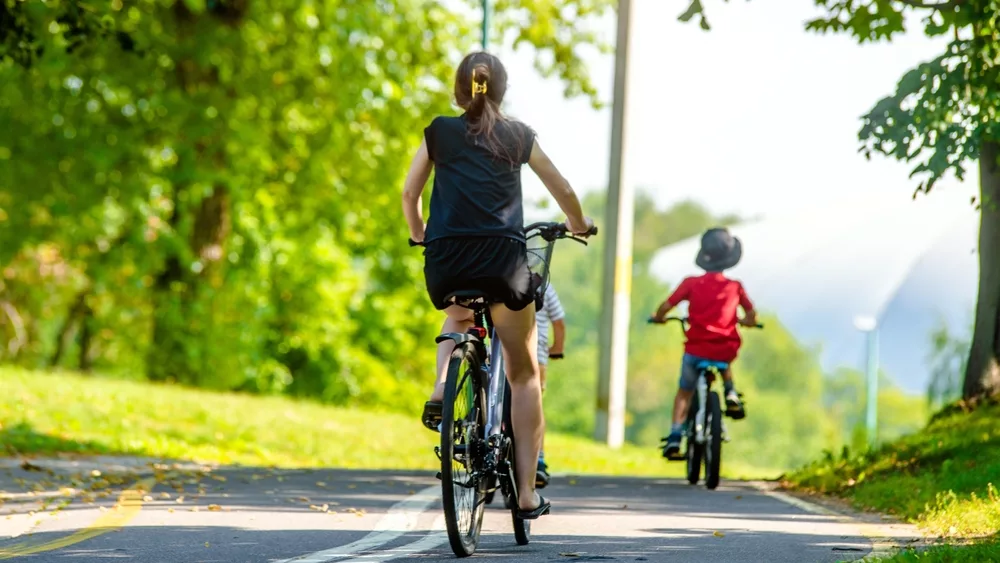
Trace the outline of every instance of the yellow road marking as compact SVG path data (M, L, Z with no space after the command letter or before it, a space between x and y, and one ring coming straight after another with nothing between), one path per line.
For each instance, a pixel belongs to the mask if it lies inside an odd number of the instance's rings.
M124 491L119 498L115 508L103 514L89 525L68 536L39 544L22 543L4 548L0 548L0 560L8 559L50 551L67 547L121 528L134 518L142 508L144 492L151 490L156 481L152 477L140 481L131 489Z

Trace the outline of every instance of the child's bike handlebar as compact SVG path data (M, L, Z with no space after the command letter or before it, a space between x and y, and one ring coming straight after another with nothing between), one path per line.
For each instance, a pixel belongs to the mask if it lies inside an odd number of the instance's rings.
M681 323L686 327L688 324L688 317L667 317L661 321L658 320L653 317L649 317L647 320L647 324L666 324L672 321L676 321ZM757 323L751 327L748 325L744 325L740 323L740 325L749 328L754 328L763 329L764 325L761 323Z

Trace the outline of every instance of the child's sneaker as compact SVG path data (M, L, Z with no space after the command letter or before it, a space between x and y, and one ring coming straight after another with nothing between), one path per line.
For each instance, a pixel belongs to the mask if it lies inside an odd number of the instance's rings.
M738 420L743 418L746 416L745 409L742 399L742 395L734 390L731 390L726 393L725 399L726 403L726 414L732 418Z
M668 436L660 440L666 443L665 444L662 455L665 458L673 461L683 459L683 458L680 454L681 441L682 437L680 433L673 432Z
M547 465L544 461L540 459L537 466L535 484L537 489L542 489L546 487L550 479L547 469Z

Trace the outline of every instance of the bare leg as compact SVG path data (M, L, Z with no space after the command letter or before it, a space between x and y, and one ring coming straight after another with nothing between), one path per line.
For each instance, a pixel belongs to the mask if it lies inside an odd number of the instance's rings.
M694 391L686 391L679 388L674 402L673 421L674 425L682 424L686 421L691 400L694 394Z
M724 382L728 382L732 385L733 379L733 372L731 367L730 365L722 374L722 375Z
M439 402L443 400L449 360L455 346L454 341L446 340L438 345L436 366L437 381L429 400L433 402ZM473 326L473 310L457 306L451 306L445 310L447 317L442 327L442 333L456 332L463 333Z
M541 389L543 398L546 387L546 375L547 367L543 364L539 364L540 382ZM544 433L543 433L541 446L540 449L540 456L544 451Z
M539 369L537 358L537 331L534 306L530 305L520 311L512 311L501 305L496 305L491 308L492 317L503 346L507 363L507 375L511 388L511 413L516 446L516 465L519 509L532 510L540 506L535 491L535 474L544 432L544 420Z

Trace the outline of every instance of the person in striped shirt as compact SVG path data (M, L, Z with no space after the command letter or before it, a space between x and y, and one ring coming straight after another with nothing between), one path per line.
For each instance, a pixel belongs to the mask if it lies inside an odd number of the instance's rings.
M536 321L538 333L538 360L540 372L541 387L544 394L546 386L546 375L548 359L562 359L565 340L565 312L554 288L550 282L546 288L541 306L536 308ZM540 451L536 475L536 488L544 488L549 482L548 468L544 456L544 434L543 443ZM552 345L549 347L549 329L551 325L553 336Z

